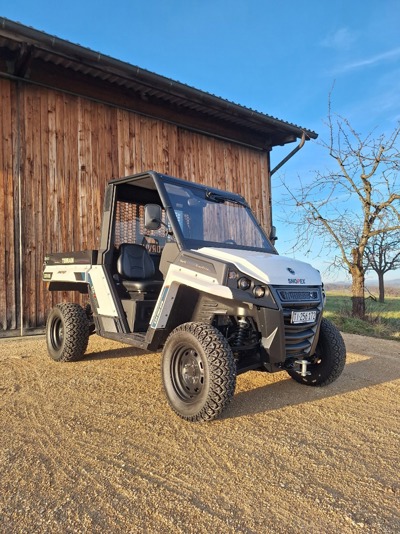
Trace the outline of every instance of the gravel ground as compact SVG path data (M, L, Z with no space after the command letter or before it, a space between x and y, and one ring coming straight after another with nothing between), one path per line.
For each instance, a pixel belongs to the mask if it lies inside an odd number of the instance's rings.
M150 354L93 336L90 340L87 358L79 363L57 364L47 357L44 337L0 340L0 531L6 533L70 533L91 532L134 533L139 532L176 533L396 533L400 532L399 427L400 343L344 334L349 360L342 375L336 382L325 388L305 387L290 379L286 373L269 374L253 372L239 376L235 397L221 419L203 424L186 423L170 411L162 389L160 377L160 354Z

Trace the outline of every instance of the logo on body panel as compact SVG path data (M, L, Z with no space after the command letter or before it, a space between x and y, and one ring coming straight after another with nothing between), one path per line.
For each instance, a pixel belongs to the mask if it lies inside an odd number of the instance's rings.
M288 278L288 283L291 284L297 284L304 285L305 283L305 279L299 278ZM295 275L295 271L290 267L287 267L287 270L290 274Z
M159 298L159 302L157 307L154 311L152 316L150 320L150 324L152 328L156 328L158 323L159 322L162 310L169 288L169 286L165 286L162 291L161 298Z

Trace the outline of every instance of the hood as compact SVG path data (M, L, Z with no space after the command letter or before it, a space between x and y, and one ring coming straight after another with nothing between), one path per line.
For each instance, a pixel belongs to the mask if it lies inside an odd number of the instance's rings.
M234 264L238 270L247 275L266 284L275 285L309 286L322 284L320 273L310 265L304 262L283 256L268 253L236 249L218 248L204 247L196 251L211 258L220 260Z

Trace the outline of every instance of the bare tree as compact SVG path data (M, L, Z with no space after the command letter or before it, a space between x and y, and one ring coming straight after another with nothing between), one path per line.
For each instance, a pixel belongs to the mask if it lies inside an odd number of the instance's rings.
M327 125L329 129L329 141L321 143L335 162L335 170L315 171L313 179L307 184L301 184L297 191L285 186L297 209L294 216L298 235L297 248L304 250L304 246L309 247L315 237L321 238L324 246L335 252L334 264L346 268L352 278L352 303L353 315L361 318L365 318L365 270L367 247L374 237L400 230L400 152L399 148L400 124L387 136L381 135L375 138L371 132L365 138L355 131L347 119L331 113L330 104ZM392 225L382 226L379 222L385 217L392 221Z
M400 232L394 232L392 233L382 233L377 235L370 240L366 247L366 255L367 265L366 270L371 270L376 272L378 277L379 291L379 302L383 303L385 298L384 275L388 272L400 268Z

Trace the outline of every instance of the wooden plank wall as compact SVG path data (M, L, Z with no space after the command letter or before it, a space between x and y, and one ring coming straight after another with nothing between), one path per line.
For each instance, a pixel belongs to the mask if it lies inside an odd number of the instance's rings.
M150 169L240 193L248 199L263 225L269 226L269 193L267 189L268 154L186 130L177 126L83 98L28 84L17 87L14 82L0 79L2 119L1 124L0 168L0 274L0 331L20 328L19 305L19 252L18 225L22 223L22 274L23 328L28 329L42 326L49 310L54 303L70 296L49 293L41 280L43 259L46 252L97 248L100 228L103 193L106 182L110 179ZM17 118L17 98L19 103L19 117L21 192L21 216L18 211Z
M18 304L16 288L16 278L15 274L17 270L16 259L16 234L18 230L15 225L16 200L14 196L15 192L15 181L19 179L16 171L17 163L17 151L16 120L17 114L15 96L12 90L11 84L7 81L0 79L0 331L17 329L17 322Z

